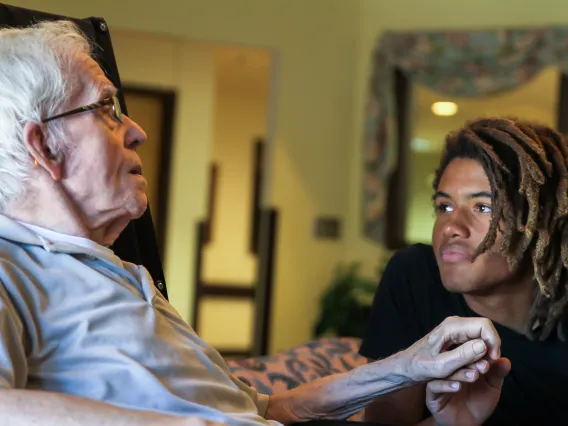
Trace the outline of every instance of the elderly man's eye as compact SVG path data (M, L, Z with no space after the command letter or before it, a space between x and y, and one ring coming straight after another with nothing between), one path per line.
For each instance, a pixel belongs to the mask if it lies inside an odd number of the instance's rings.
M110 112L112 117L118 121L119 121L118 119L118 115L115 107L113 106L110 107L111 112Z
M111 105L105 107L105 113L111 117L114 120L118 122L120 122L120 120L119 118L115 107Z

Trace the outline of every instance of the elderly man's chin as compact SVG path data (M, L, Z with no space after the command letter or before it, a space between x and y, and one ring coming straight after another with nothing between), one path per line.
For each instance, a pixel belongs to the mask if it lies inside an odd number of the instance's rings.
M148 205L147 191L147 187L146 180L142 177L138 175L136 184L129 188L129 193L127 199L126 207L131 217L129 218L132 220L140 218L146 210Z
M147 195L145 191L143 192L141 191L136 193L133 199L133 206L132 211L133 219L137 219L141 217L147 209L148 205L148 200Z
M137 219L141 217L144 213L146 210L148 206L148 202L146 194L143 194L143 196L140 196L137 200L133 202L133 205L131 209L130 208L131 214L131 219Z

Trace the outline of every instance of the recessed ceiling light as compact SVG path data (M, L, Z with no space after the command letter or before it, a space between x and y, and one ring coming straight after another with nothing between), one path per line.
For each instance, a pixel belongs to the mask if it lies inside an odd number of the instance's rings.
M432 104L431 110L434 114L440 116L452 116L457 113L458 107L456 103L452 102L436 102Z

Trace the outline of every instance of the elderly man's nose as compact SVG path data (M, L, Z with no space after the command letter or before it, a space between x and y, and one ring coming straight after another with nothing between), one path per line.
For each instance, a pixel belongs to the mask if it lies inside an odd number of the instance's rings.
M125 117L125 125L129 126L129 127L126 133L125 143L128 148L132 149L136 149L147 141L147 135L140 125L133 120L126 116Z

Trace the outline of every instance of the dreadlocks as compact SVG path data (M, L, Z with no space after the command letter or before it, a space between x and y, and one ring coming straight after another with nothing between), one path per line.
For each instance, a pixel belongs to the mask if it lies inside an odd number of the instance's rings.
M497 252L505 256L512 271L528 263L532 263L536 292L535 298L529 317L529 338L544 340L555 330L562 341L566 340L564 325L568 311L568 145L559 133L548 127L511 118L488 118L473 121L457 132L448 135L445 150L433 184L436 190L447 166L454 158L469 158L478 161L482 166L490 182L493 197L491 225L484 239L477 249L474 258L487 251ZM502 235L501 243L494 247L498 233Z

